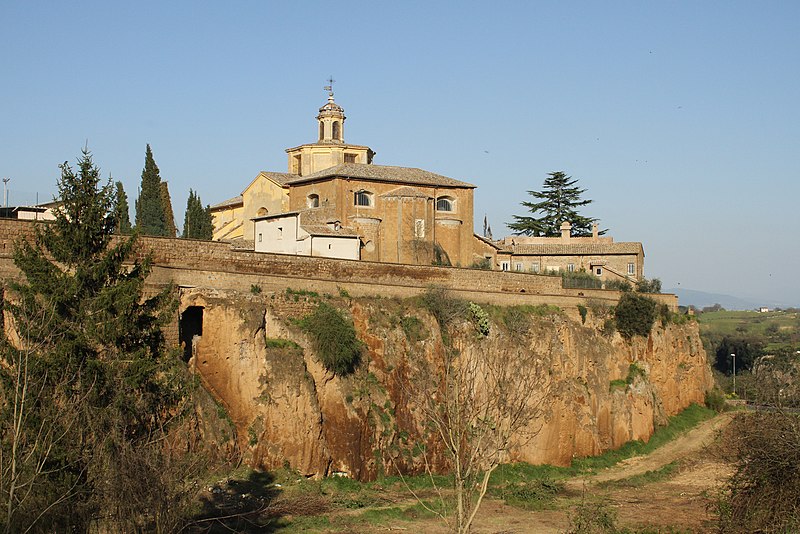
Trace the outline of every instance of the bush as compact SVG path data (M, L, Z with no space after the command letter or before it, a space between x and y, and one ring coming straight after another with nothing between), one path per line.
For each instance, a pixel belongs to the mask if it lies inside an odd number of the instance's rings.
M339 375L346 375L352 373L358 365L360 361L363 345L357 338L353 323L345 317L339 310L324 302L320 302L315 311L301 320L299 325L311 338L314 347L321 362L327 370Z
M610 280L605 283L604 288L608 290L614 290L624 292L631 292L633 288L629 281L623 280Z
M800 420L796 415L782 412L742 413L731 423L728 436L731 442L728 450L735 451L735 471L728 483L728 490L718 503L720 518L720 532L748 532L779 533L797 532L800 528Z
M720 413L726 410L726 404L725 397L722 391L716 388L710 390L705 393L705 403L706 407Z
M652 293L656 294L661 293L662 284L659 278L648 279L644 278L636 283L636 291L643 293Z
M488 336L490 332L490 322L488 313L477 304L470 302L469 305L469 309L471 313L473 322L478 332L484 337Z
M628 339L638 335L645 337L649 335L656 318L656 302L650 298L630 292L625 292L614 310L616 327L622 336Z
M585 324L588 310L587 307L581 304L578 304L577 308L581 317L582 324Z

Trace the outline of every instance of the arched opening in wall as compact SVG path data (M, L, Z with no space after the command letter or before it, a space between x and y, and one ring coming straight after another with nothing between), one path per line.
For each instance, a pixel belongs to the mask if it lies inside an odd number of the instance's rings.
M257 216L261 217L262 216L266 216L268 213L268 209L264 207L260 207L257 212Z
M324 138L324 124L325 123L321 122L319 124L319 139L321 142Z
M455 198L447 196L443 196L436 199L436 211L443 212L455 212Z
M183 352L183 360L188 363L194 352L194 344L197 338L202 337L203 327L203 312L204 308L201 306L189 306L181 313L179 321L179 342Z
M372 193L368 191L362 190L354 192L354 205L357 206L371 207L373 205L372 200Z
M307 198L307 207L310 208L315 208L319 207L319 195L315 194L310 194Z
M335 140L341 140L340 137L341 130L340 125L341 124L337 121L333 122L332 138Z

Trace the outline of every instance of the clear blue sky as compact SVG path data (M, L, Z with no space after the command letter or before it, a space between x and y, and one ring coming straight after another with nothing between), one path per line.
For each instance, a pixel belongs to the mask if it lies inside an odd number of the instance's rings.
M47 2L3 0L0 4L0 177L10 177L11 199L53 197L60 162L75 160L86 141L103 173L123 182L133 206L143 167L145 144L150 142L163 179L168 181L180 227L190 186L210 205L238 194L260 170L286 171L285 148L316 140L316 110L325 102L324 79L333 74L337 101L347 111L346 141L370 146L378 152L375 163L418 167L477 184L475 222L480 227L486 213L496 237L509 233L505 227L530 189L539 189L548 171L562 170L578 179L593 202L583 214L599 218L615 239L644 242L647 276L661 278L665 285L800 305L800 23L799 2L431 2L198 2Z

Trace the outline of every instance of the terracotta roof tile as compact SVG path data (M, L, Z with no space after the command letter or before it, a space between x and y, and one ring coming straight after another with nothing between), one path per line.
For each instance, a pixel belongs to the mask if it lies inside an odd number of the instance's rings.
M305 176L291 179L287 183L291 185L328 178L337 177L355 178L368 180L434 186L475 188L474 185L428 171L416 168L400 167L365 164L346 163Z

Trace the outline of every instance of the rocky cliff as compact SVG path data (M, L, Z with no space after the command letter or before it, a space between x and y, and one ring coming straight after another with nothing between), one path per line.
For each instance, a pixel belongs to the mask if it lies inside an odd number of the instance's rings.
M202 310L200 325L186 355L208 390L225 406L237 429L238 444L251 466L268 469L287 465L310 477L338 473L360 479L371 479L381 472L416 471L421 466L407 450L424 438L425 423L409 383L424 363L443 350L442 332L435 318L414 299L323 297L308 293L252 294L185 289L181 297L181 310ZM552 308L489 308L489 335L480 336L466 323L447 333L447 343L469 358L491 353L510 358L534 356L546 371L546 398L541 417L532 423L532 439L519 440L509 459L538 463L567 464L576 456L593 455L635 439L648 440L655 427L693 402L701 402L713 382L695 323L656 325L649 337L626 341L609 327L608 310L600 303L581 315ZM313 310L321 299L343 310L353 321L358 337L365 345L363 361L353 374L340 378L324 368L296 321Z

